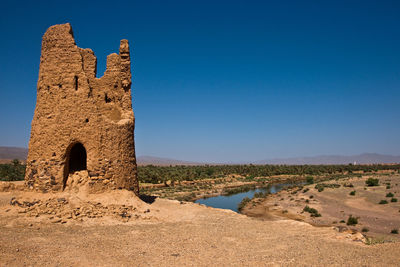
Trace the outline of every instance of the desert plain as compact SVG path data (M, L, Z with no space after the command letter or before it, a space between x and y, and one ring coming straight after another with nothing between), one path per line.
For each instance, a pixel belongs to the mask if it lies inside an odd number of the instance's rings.
M58 193L40 193L24 191L21 182L15 182L14 188L0 193L0 256L2 265L9 266L54 265L59 266L208 266L212 265L237 266L296 266L300 265L317 266L325 265L340 266L398 266L400 246L396 241L368 244L359 239L360 231L341 231L331 222L345 211L344 219L350 212L360 217L361 226L355 226L356 230L366 224L374 235L380 233L362 213L355 213L355 208L362 212L365 206L358 204L357 199L366 197L367 201L376 201L366 195L374 189L381 195L386 191L386 187L367 188L364 193L362 180L335 181L342 184L351 182L358 189L354 200L350 197L336 198L342 203L337 213L324 205L329 197L351 189L342 185L340 189L329 189L316 193L311 185L307 193L294 188L268 197L259 206L256 198L255 211L248 216L231 211L213 208L189 202L145 196L140 199L128 190L114 190L100 194L88 194L84 186ZM307 203L318 210L323 216L311 219L299 209L305 205L288 205L311 195L315 195L315 202ZM398 208L389 205L375 214L380 214L379 219L384 221L386 211ZM394 186L400 178L386 176ZM266 207L277 209L266 216ZM287 210L286 216L275 216L283 210ZM285 199L279 202L279 206L274 206L277 197ZM367 205L370 210L377 210L375 204ZM251 213L251 203L244 213ZM395 218L394 222L398 221L399 215L394 213ZM297 190L297 197L290 193ZM258 207L258 216L254 215ZM259 212L262 206L264 213ZM317 220L321 220L318 226Z

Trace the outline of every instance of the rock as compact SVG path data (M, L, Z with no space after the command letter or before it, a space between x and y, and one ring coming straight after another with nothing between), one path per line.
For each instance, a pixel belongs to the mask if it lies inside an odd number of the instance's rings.
M51 223L58 223L62 221L61 218L58 218L51 220Z
M60 202L68 203L66 199L64 198L58 198L57 201Z
M348 229L348 228L344 226L339 226L341 225L337 226L336 226L332 228L341 233L349 230Z
M366 241L366 237L362 234L358 232L354 234L351 237L352 240L355 241L363 242L365 243Z
M15 206L16 205L21 206L21 203L18 202L15 197L12 197L10 201L10 205Z

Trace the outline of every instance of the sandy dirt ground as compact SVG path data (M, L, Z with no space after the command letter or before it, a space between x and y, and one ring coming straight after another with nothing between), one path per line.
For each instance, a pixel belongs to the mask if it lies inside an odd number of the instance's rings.
M329 227L314 227L307 223L287 219L264 221L229 211L211 208L195 204L162 199L148 199L149 204L141 201L126 191L115 191L101 195L88 195L70 192L58 194L40 194L14 191L0 193L0 266L35 266L39 265L62 266L239 266L255 266L341 265L352 266L366 265L395 266L399 264L400 243L388 243L371 246L352 240L347 234L338 232Z
M341 230L347 229L353 231L357 231L370 238L372 242L396 242L400 241L399 234L391 234L391 230L398 229L400 232L400 202L392 202L392 199L400 198L400 175L390 175L377 177L380 181L380 185L371 187L366 186L365 181L372 177L367 176L359 178L342 179L337 181L333 180L322 183L323 184L339 186L330 188L326 187L321 193L315 188L315 184L306 186L301 189L295 188L270 195L265 199L256 199L251 203L247 205L243 212L250 216L265 219L275 219L281 217L304 221L317 226L335 226ZM317 210L321 217L312 217L310 213L302 211L306 205ZM356 225L347 226L347 221L350 215L359 219ZM377 204L382 200L386 200L388 204ZM393 194L393 197L386 197L389 193ZM354 195L349 194L354 190Z

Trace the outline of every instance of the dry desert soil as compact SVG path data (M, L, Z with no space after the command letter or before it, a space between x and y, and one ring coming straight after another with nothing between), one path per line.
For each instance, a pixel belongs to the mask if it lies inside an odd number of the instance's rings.
M400 241L399 234L392 234L391 230L400 230L400 202L396 199L400 197L400 175L385 175L354 177L327 181L317 184L308 185L300 188L296 187L273 194L269 195L264 199L255 199L241 212L247 215L261 219L268 219L282 217L306 222L316 226L333 226L342 231L356 231L361 232L374 243L379 242L396 242ZM314 218L310 213L303 211L306 206L317 210L320 216ZM365 182L370 178L379 180L379 186L367 186ZM357 218L357 224L348 226L347 221L350 216ZM378 204L382 201L386 201L385 204ZM321 187L325 187L320 191L317 189Z
M399 257L400 246L397 242L374 245L367 245L358 241L353 241L351 235L336 231L331 227L316 227L307 223L283 218L275 220L261 220L225 210L210 208L197 204L172 200L147 198L147 203L136 198L131 192L119 190L99 195L88 195L83 192L67 192L55 194L43 194L18 191L0 192L0 266L35 266L39 265L62 266L226 266L293 266L304 265L319 266L323 265L370 266L395 266L400 264Z

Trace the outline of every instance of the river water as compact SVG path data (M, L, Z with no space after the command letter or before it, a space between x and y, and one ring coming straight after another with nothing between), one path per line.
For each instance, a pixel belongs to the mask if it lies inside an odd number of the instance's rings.
M238 205L245 197L252 198L256 192L261 192L265 193L267 192L271 194L276 193L290 186L305 184L302 182L300 183L289 183L273 184L268 187L255 189L227 196L220 195L220 196L213 197L202 199L196 200L195 203L203 204L211 207L225 209L229 209L233 211L238 212Z

